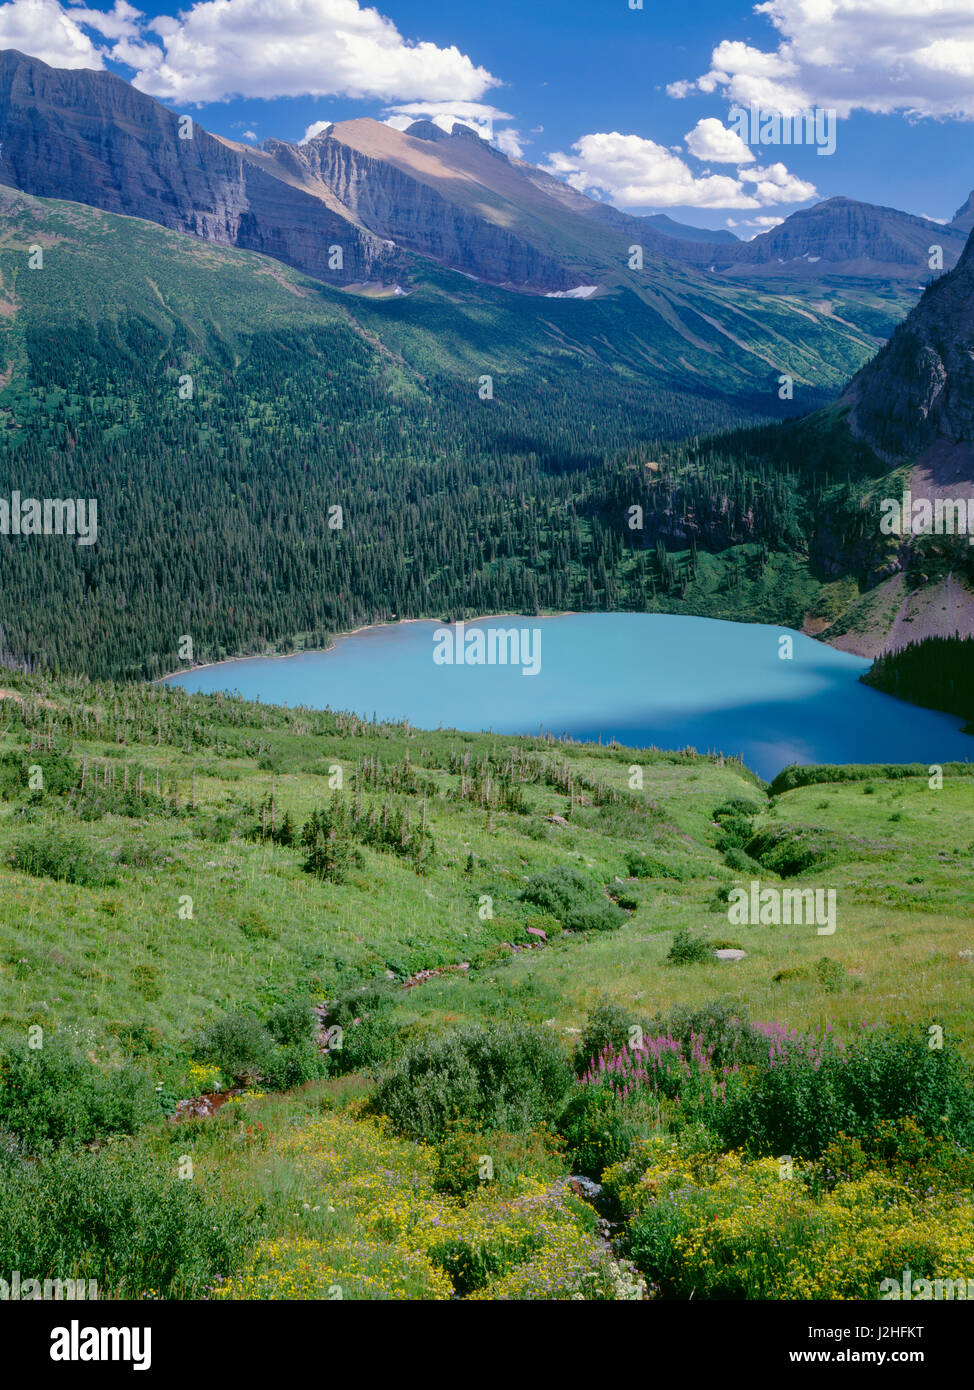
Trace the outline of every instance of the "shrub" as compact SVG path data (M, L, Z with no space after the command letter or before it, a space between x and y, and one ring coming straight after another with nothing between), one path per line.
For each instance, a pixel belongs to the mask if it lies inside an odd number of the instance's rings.
M682 930L676 933L666 958L669 963L679 965L700 963L713 957L713 950L705 939L688 930Z
M338 1024L344 1029L348 1029L356 1018L362 1019L391 1007L397 997L401 996L402 988L394 982L373 982L347 991L339 995L336 1000L329 1004L328 1013L329 1024Z
M164 848L153 846L140 839L132 839L126 841L112 852L111 858L112 862L138 868L152 867L164 863L168 857Z
M309 1042L315 1037L317 1018L307 998L292 998L277 1004L268 1015L265 1021L265 1025L272 1038L280 1045L296 1045Z
M598 902L577 907L566 913L562 923L565 929L571 931L590 931L601 932L619 929L627 919L626 913L614 902L605 899Z
M601 897L601 886L577 869L560 866L549 871L533 876L522 890L519 896L521 901L530 903L544 912L560 919L573 910L589 905Z
M28 1270L37 1280L79 1278L97 1280L99 1297L201 1298L215 1281L232 1274L262 1230L263 1210L218 1195L211 1180L200 1174L191 1182L176 1177L173 1163L137 1150L107 1147L93 1152L58 1152L32 1164L0 1152L0 1268Z
M762 812L765 808L759 803L747 798L731 798L719 805L713 812L713 819L720 821L725 817L745 817L752 818Z
M397 1019L384 1012L379 1012L342 1026L341 1045L332 1048L329 1053L332 1070L340 1074L356 1071L370 1071L374 1073L396 1061L406 1046L407 1030Z
M727 866L738 873L760 873L762 866L742 849L735 847L730 847L724 853L724 860Z
M828 1036L821 1042L795 1040L773 1043L768 1065L719 1112L718 1126L728 1147L745 1149L756 1156L786 1152L816 1159L839 1133L862 1140L881 1122L911 1118L923 1134L943 1136L969 1146L974 1144L974 1098L970 1068L953 1049L929 1050L926 1039L892 1031L875 1031L864 1035L850 1048Z
M0 1125L16 1135L33 1153L51 1144L82 1144L111 1135L132 1134L144 1124L161 1118L161 1109L151 1079L129 1063L104 1069L92 1063L73 1038L56 1033L38 1050L25 1046L8 1050L0 1059Z
M752 838L753 832L751 820L742 816L728 815L720 821L721 830L717 840L718 849L725 852L732 848L742 848Z
M247 1085L253 1083L271 1066L275 1045L273 1037L254 1015L242 1010L233 1010L224 1014L197 1034L190 1044L192 1055L199 1060L215 1063L233 1083Z
M768 1053L768 1041L749 1024L744 1005L715 1000L699 1008L679 1004L652 1020L647 1030L650 1034L668 1036L678 1040L685 1049L690 1048L696 1039L708 1054L715 1068L750 1065L766 1060Z
M0 756L0 796L9 799L30 788L30 767L40 767L43 787L32 793L35 797L41 792L62 794L72 789L79 782L79 768L76 762L62 752L34 750L28 753L8 752Z
M830 993L838 992L846 982L847 976L846 972L840 964L825 955L815 964L815 974L823 990Z
M451 1121L465 1121L483 1130L501 1128L518 1134L548 1121L556 1114L572 1082L569 1064L556 1039L546 1030L510 1023L458 1027L447 1034L421 1039L408 1047L387 1079L377 1088L375 1107L386 1113L400 1132L410 1137L432 1141L442 1138Z
M626 857L626 863L627 873L629 877L656 879L666 878L678 880L682 880L683 875L677 867L668 865L661 860L642 852L631 851Z
M284 1091L322 1077L330 1070L330 1054L323 1053L312 1040L306 1040L278 1046L263 1065L260 1076L263 1083L272 1091Z
M645 1126L639 1114L609 1086L586 1084L578 1087L565 1108L558 1122L558 1128L564 1139L572 1171L598 1180L607 1167L623 1160L627 1155L635 1138L644 1132Z
M50 1144L82 1144L114 1134L131 1134L153 1120L161 1119L160 1105L150 1077L130 1064L101 1068L90 1061L74 1038L54 1034L41 1048L11 1048L0 1059L0 1125L19 1137L34 1152Z
M60 881L88 887L100 887L112 885L116 882L111 863L105 854L82 837L65 835L53 830L47 830L34 837L22 840L15 845L9 855L12 866L36 877L47 877Z
M620 1049L637 1035L634 1030L649 1031L650 1025L646 1019L630 1010L607 999L598 1001L587 1017L575 1052L574 1063L576 1074L584 1071L591 1061L607 1048Z

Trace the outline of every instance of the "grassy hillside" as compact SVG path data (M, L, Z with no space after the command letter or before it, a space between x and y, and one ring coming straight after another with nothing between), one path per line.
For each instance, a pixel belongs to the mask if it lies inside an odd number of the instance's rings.
M10 677L0 702L0 1017L2 1021L0 1260L11 1268L98 1278L103 1288L171 1297L518 1297L875 1297L878 1280L904 1267L952 1276L971 1247L970 1150L974 1138L972 954L974 811L968 767L947 767L937 790L925 769L803 769L767 788L733 760L369 724L333 712L291 711L161 688ZM824 937L811 925L731 925L727 894L755 879L765 886L836 889L836 933ZM583 1078L600 1051L614 1069L625 1043L649 1072L627 1089ZM787 1260L763 1258L760 1250L798 1222L804 1233ZM721 1236L704 1259L696 1223L714 1218ZM681 1215L666 1196L675 1182L698 1192ZM743 1186L753 1196L748 1219L733 1196ZM777 1172L781 1153L794 1160L789 1184ZM717 960L715 949L744 949L740 961Z

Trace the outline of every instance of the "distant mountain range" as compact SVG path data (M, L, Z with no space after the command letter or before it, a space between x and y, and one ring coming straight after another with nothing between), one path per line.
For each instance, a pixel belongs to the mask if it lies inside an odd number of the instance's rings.
M60 199L147 221L209 243L268 255L354 300L392 295L400 306L380 324L381 342L421 332L423 372L438 360L450 372L460 356L474 375L501 361L526 371L549 346L589 364L613 360L634 377L691 401L722 397L743 418L765 418L815 409L833 396L884 342L931 277L926 254L935 224L874 208L870 218L842 218L847 233L830 260L829 203L752 242L695 240L703 232L661 219L634 217L579 193L545 171L509 158L460 124L447 133L431 122L416 122L405 133L368 118L331 125L303 145L270 139L255 147L214 136L106 71L59 70L12 50L0 52L0 184L41 199ZM878 221L886 229L874 263L852 242L869 236ZM437 305L449 305L448 318L421 311L424 286L434 286ZM964 238L936 229L951 265ZM554 298L577 300L565 324L551 316ZM783 374L794 380L793 400L780 401L777 383ZM81 266L64 294L85 299ZM505 339L504 319L516 318L526 338ZM528 329L513 301L538 305ZM502 294L485 313L483 299L488 291ZM437 277L452 275L448 297ZM856 275L837 273L854 262ZM43 222L43 204L30 217Z
M735 244L739 240L731 231L706 229L677 222L665 214L648 215L643 220L665 235L678 239L715 244Z
M723 274L773 276L801 274L816 279L830 274L869 279L905 279L913 281L928 279L932 247L941 246L943 267L948 270L958 262L968 236L956 223L944 225L892 209L836 196L793 214L777 227L751 240L696 253L698 265L709 258L710 267Z
M272 138L254 146L216 137L106 71L58 70L12 49L0 53L0 182L37 196L66 198L160 223L175 230L270 255L334 285L409 279L406 251L497 285L541 294L641 282L629 267L631 245L642 246L644 287L678 269L737 278L897 280L919 287L930 278L929 247L942 244L945 270L956 264L974 216L971 199L950 226L843 198L829 199L745 243L730 234L687 227L663 215L635 217L585 196L539 168L506 156L459 123L448 133L429 121L418 121L403 133L370 118L340 122L300 146Z

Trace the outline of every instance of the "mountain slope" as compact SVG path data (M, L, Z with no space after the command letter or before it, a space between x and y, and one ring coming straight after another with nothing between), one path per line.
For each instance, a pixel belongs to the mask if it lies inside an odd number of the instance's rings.
M974 228L974 191L973 191L948 225L952 228L968 235Z
M838 388L871 349L869 336L787 300L728 285L707 299L686 281L678 315L661 294L656 308L624 286L589 301L510 293L411 258L409 293L368 294L329 287L272 259L174 232L145 221L0 188L0 496L94 497L99 505L98 545L81 548L65 537L35 545L0 535L0 661L101 673L156 674L172 667L175 635L192 632L197 654L214 656L315 642L370 621L502 611L680 608L716 616L799 622L807 581L788 538L789 485L784 478L736 469L693 501L702 547L762 541L777 553L737 574L720 558L702 560L699 590L685 561L660 560L655 539L682 548L668 505L633 452L659 460L666 439L707 434L819 404L832 393L801 384L790 404L778 400L776 367L783 360ZM635 534L624 522L634 500L647 507L647 530ZM346 520L337 534L325 522L337 504ZM44 248L43 269L29 269L31 246ZM483 376L491 377L492 399L479 394ZM797 318L805 341L788 337Z
M355 223L325 190L307 191L270 173L237 147L210 135L194 122L190 139L180 139L180 117L109 72L55 69L10 49L0 54L0 181L39 196L69 198L111 211L142 217L206 239L271 254L310 273L328 276L329 244L338 241L344 248L345 278L365 278L382 271L393 273L399 258L382 240Z
M701 247L663 235L646 222L597 203L522 161L510 160L461 125L448 134L422 121L404 133L371 119L339 123L301 147L270 139L256 149L214 137L194 123L190 139L180 139L181 118L110 73L58 70L12 50L0 55L0 181L38 196L67 196L80 203L149 220L205 240L260 251L332 285L366 287L369 294L428 283L444 265L477 280L548 296L595 287L567 336L557 324L535 325L571 351L598 358L619 354L635 374L666 378L676 390L735 395L763 414L759 396L777 397L778 376L786 373L796 382L795 410L821 405L824 390L838 388L880 344L906 307L900 295L825 290L776 281L773 294L760 294L680 260ZM472 282L451 287L454 303L476 303ZM643 247L643 269L629 268L631 244ZM621 342L610 332L620 312L628 325ZM612 297L618 302L603 313L595 305Z
M883 350L852 380L842 399L851 433L891 464L902 466L882 496L899 500L902 486L916 502L951 503L974 515L974 238L970 239L957 267L932 285ZM880 586L863 617L868 653L878 656L924 640L974 635L974 550L965 534L947 534L901 535L886 539L893 549L894 574ZM884 611L878 642L874 633L875 613ZM837 635L837 646L849 643L844 632Z
M849 424L854 433L891 460L904 461L933 449L948 450L959 460L974 461L974 243L971 239L954 271L936 281L874 360L861 370L844 394L843 401L850 406ZM967 478L974 481L974 468L968 467Z
M876 657L925 640L974 635L974 551L964 522L974 507L974 238L970 239L955 269L937 279L874 359L855 376L835 407L777 431L750 433L744 452L739 444L724 442L724 453L740 450L740 464L752 469L771 457L782 467L801 467L824 437L830 443L821 464L821 494L808 522L808 547L814 573L826 581L826 590L809 612L805 628L841 648ZM857 477L837 489L829 478L837 461L858 450L866 463ZM923 534L915 528L925 523L916 508L928 503L934 520L937 503L951 503L940 525ZM913 527L899 519L884 527L892 503L898 512L905 492L911 494Z
M690 247L685 254L699 265L706 263L722 275L797 276L814 279L833 274L860 278L906 280L919 285L930 280L930 247L942 246L944 268L949 270L957 263L967 238L959 227L941 225L913 215L836 196L794 213L778 226L748 241L711 247Z
M175 630L193 633L197 651L215 656L294 641L315 641L370 621L450 613L641 605L647 570L620 555L616 513L602 521L610 461L629 448L782 410L775 393L756 390L749 405L739 392L750 354L729 344L725 359L688 347L669 324L632 295L608 295L595 303L517 295L438 271L405 295L371 298L328 287L268 258L202 241L135 219L0 188L0 496L96 498L99 509L98 545L82 548L65 536L34 545L15 535L0 535L0 662L155 675L172 667ZM699 384L689 391L680 348L700 361ZM343 507L344 528L328 531L329 508ZM485 372L492 377L494 399L482 400L477 386ZM30 246L43 247L43 268L29 269ZM841 346L823 327L821 353ZM721 391L715 367L738 391Z

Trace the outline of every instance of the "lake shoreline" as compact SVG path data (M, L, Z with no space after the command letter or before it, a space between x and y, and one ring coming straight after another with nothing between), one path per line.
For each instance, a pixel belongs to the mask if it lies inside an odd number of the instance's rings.
M438 618L408 618L379 623L369 623L338 634L329 647L308 647L300 651L284 653L274 652L226 657L217 662L195 663L153 679L152 684L161 684L193 672L211 669L224 665L237 664L245 661L266 660L283 661L307 655L326 655L335 650L339 642L364 632L431 622L446 626L457 625ZM545 619L575 616L584 616L585 612L578 610L552 610L533 615L495 613L457 620L469 624L515 618ZM597 613L603 610L586 610Z
M970 761L972 744L956 716L915 706L860 681L871 662L785 626L680 614L569 612L533 615L494 613L461 620L469 631L537 628L536 657L468 646L465 658L439 649L436 631L458 627L440 618L413 618L365 624L336 638L330 646L286 653L307 660L285 667L285 654L266 654L200 664L169 675L160 681L212 695L225 692L283 707L340 710L387 722L406 721L415 728L491 731L500 735L548 735L584 743L613 742L628 748L678 749L688 747L736 758L766 780L790 764ZM542 672L539 639L543 632L545 656Z

